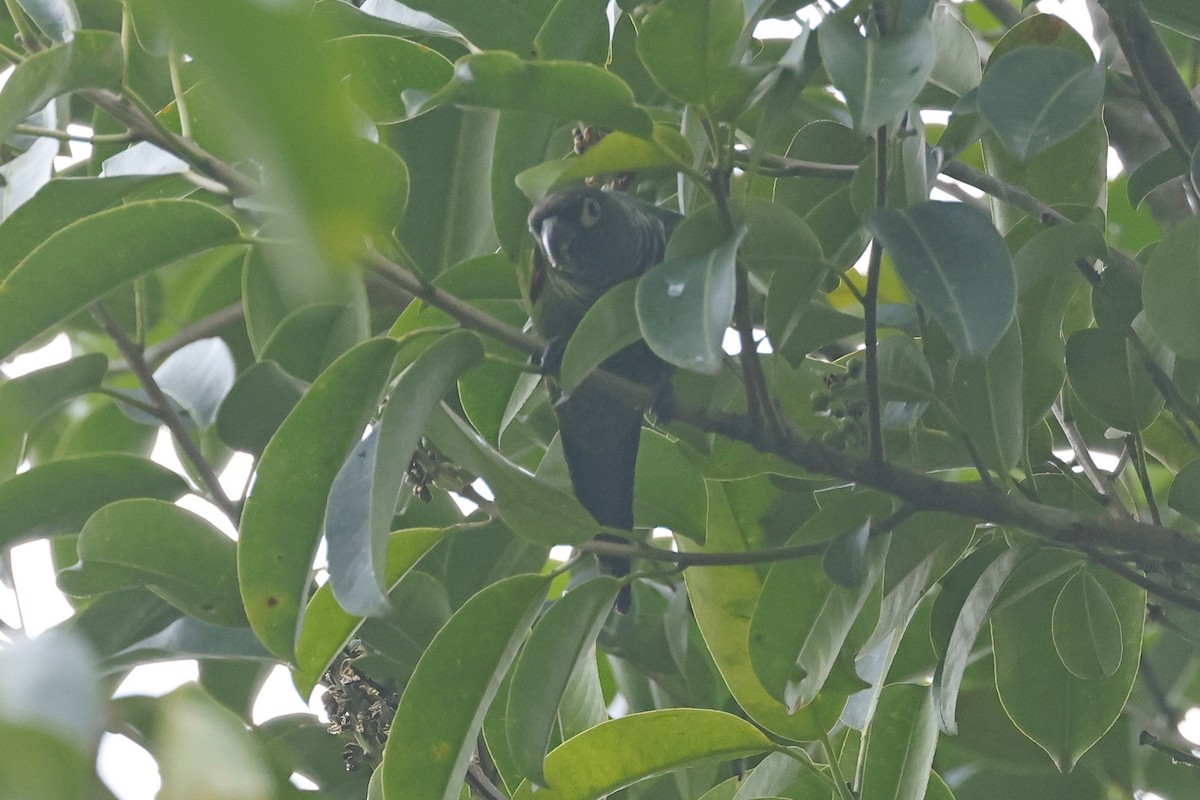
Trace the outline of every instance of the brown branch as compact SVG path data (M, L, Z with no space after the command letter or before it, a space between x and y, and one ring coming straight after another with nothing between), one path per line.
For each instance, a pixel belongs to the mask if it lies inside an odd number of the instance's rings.
M160 411L159 415L206 489L211 500L235 523L240 516L240 507L227 496L214 471L192 438L185 424L155 379L140 347L132 341L108 311L98 302L92 305L91 313L119 349L152 403Z
M864 323L865 355L865 375L868 427L868 446L870 460L881 464L885 459L879 379L878 356L878 300L883 248L878 239L873 238L871 243L868 264L866 288L862 300ZM876 130L875 157L874 204L877 209L885 209L887 204L888 164L888 146L887 125Z

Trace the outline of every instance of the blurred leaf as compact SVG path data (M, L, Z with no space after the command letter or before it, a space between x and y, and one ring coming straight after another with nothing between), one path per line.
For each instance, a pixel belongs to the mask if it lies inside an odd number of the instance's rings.
M479 49L502 49L520 53L531 52L538 29L538 23L535 11L519 0L496 0L482 4L469 0L407 0L403 5L411 9L424 12L452 26Z
M979 110L1012 156L1019 161L1026 161L1075 134L1098 110L1104 93L1105 76L1103 67L1061 48L1030 46L1017 48L999 58L992 59L980 85L978 95Z
M145 497L173 501L188 491L187 483L177 474L143 458L116 453L79 456L39 465L0 484L0 545L9 546L33 539L79 531L92 513L109 503L128 498Z
M1112 427L1128 432L1139 430L1149 424L1161 410L1163 401L1153 384L1141 359L1129 346L1123 333L1109 328L1090 328L1075 332L1067 341L1065 354L1067 371L1073 389L1088 410Z
M643 428L635 473L634 512L635 525L639 528L664 527L697 543L703 543L706 535L704 513L707 502L704 482L698 467L685 455L680 444L649 428Z
M485 713L545 597L549 579L533 575L518 575L496 583L475 595L448 621L427 649L400 700L387 741L382 769L386 800L426 800L433 797L455 798L462 786L467 762L474 750Z
M136 665L192 658L207 660L227 660L233 662L255 661L273 664L278 662L262 645L252 630L247 627L230 627L212 624L190 617L183 617L172 622L160 631L134 642L102 661L106 673L120 672Z
M483 345L475 333L456 331L439 338L401 374L389 396L379 422L348 456L331 485L323 526L328 550L330 585L339 604L350 614L362 616L375 614L385 602L387 540L401 490L427 420L463 370L483 358Z
M259 460L255 485L245 504L238 543L238 569L243 601L252 626L272 653L291 659L297 633L330 487L338 471L375 412L397 351L394 340L372 339L347 352L316 380L279 428Z
M745 235L744 227L713 249L703 253L675 256L671 250L681 237L672 237L665 260L648 270L637 283L636 308L643 337L654 352L668 362L687 369L712 374L719 370L724 354L722 343L733 312L736 251Z
M705 761L723 761L764 752L772 748L770 740L750 723L728 713L704 709L664 709L624 717L601 724L562 744L547 756L545 767L549 788L537 788L525 781L514 794L514 800L529 800L535 796L543 800L584 800L603 796L644 778ZM656 742L654 747L642 747L638 742Z
M242 156L259 159L266 168L268 196L291 215L283 216L290 236L303 243L294 250L297 271L318 271L326 267L313 259L316 253L340 264L361 252L367 235L384 232L391 188L356 141L353 108L335 73L320 56L321 50L308 26L309 9L293 3L264 5L253 0L210 0L201 6L186 0L161 0L179 51L193 56L196 69L208 78L222 114L220 136ZM310 114L312 108L321 108L321 114Z
M1010 326L1015 308L1016 288L1010 257L1003 241L986 217L966 204L931 201L901 210L879 210L872 212L867 223L889 252L906 287L947 334L960 354L969 361L987 357Z
M269 800L276 797L276 780L261 745L237 716L217 703L198 686L186 685L162 698L152 745L162 778L162 787L157 796L163 800L193 800L204 797L219 797L225 800Z
M832 582L844 588L852 589L860 587L868 575L867 550L871 525L869 519L857 528L847 530L832 539L822 555L822 570Z
M631 90L616 76L594 65L570 61L523 61L513 53L496 51L465 56L455 63L453 80L433 96L410 94L407 99L410 116L423 113L444 103L457 103L488 108L541 112L565 120L583 119L594 125L624 131L638 137L651 137L653 130L653 121L646 111L636 106Z
M908 29L895 32L883 37L872 34L863 37L854 24L841 16L832 16L823 21L817 30L822 60L835 85L844 95L857 131L863 135L873 135L876 129L890 122L908 109L929 77L936 62L936 43L928 20L923 20Z
M221 404L233 386L236 370L232 354L224 340L214 337L193 342L172 353L154 373L155 380L167 395L181 405L200 428L209 428L215 423Z
M1200 459L1191 462L1177 473L1173 481L1167 501L1170 507L1194 521L1200 521Z
M80 15L73 0L17 0L17 3L34 22L40 30L56 42L69 42L76 38L75 33L81 26ZM85 35L90 32L80 32Z
M985 465L1004 475L1017 464L1022 455L1025 438L1022 384L1022 357L1020 328L1014 322L987 356L977 361L960 363L954 368L951 393L961 423L978 450Z
M663 0L641 22L638 32L637 51L643 63L656 82L671 95L685 102L703 105L711 100L730 71L735 49L743 23L741 3L732 0Z
M18 641L0 649L0 727L7 744L15 739L12 728L19 725L37 729L68 744L75 753L90 760L102 732L104 721L98 678L92 652L78 637L59 631L51 631L34 639ZM14 775L6 770L6 778Z
M123 57L119 38L116 34L86 30L66 43L54 45L29 57L16 66L0 92L0 139L7 139L18 125L59 95L83 89L100 88L116 89L120 87L123 70Z
M1174 148L1167 148L1147 159L1135 168L1129 176L1127 186L1127 196L1130 204L1135 208L1140 207L1146 197L1159 187L1168 182L1184 175L1188 172L1188 166Z
M961 98L979 85L981 78L981 68L979 47L972 32L948 7L939 4L935 8L932 19L932 30L937 57L929 77L930 83L946 90Z
M80 532L77 547L83 576L94 565L129 575L190 616L211 623L233 627L247 624L237 585L235 542L201 517L165 501L150 499L132 499L108 504L91 516Z
M121 284L192 254L233 241L240 235L235 222L206 204L188 200L153 200L135 202L88 216L61 229L16 264L0 284L0 358L6 357L33 337ZM156 230L156 236L141 235L144 230Z
M614 578L602 576L573 589L556 601L537 624L514 667L511 687L508 695L506 721L509 749L523 776L543 786L549 784L542 773L542 766L569 679L580 668L584 659L592 654L596 636L610 613L620 584Z

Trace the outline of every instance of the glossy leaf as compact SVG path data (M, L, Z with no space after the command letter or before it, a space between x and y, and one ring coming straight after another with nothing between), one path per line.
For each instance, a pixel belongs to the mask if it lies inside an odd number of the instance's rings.
M487 709L545 597L549 579L533 575L518 575L496 583L473 596L443 627L423 655L399 702L384 752L383 773L385 800L456 800L463 783L465 770Z
M691 148L675 129L657 123L650 138L642 138L614 130L577 158L552 160L525 170L516 176L516 183L531 200L537 201L556 188L596 175L629 171L663 169L676 170L690 166L692 159Z
M1066 367L1072 387L1087 408L1109 426L1128 432L1138 430L1152 422L1162 407L1162 398L1154 387L1140 357L1131 350L1122 332L1108 328L1091 328L1075 332L1066 343Z
M506 725L509 750L522 775L540 785L549 785L541 771L561 703L571 675L581 668L583 659L594 655L592 649L596 637L611 611L620 585L614 578L602 576L573 589L555 602L535 627L514 667L507 702Z
M375 411L396 354L396 342L386 339L373 339L346 353L318 378L282 424L259 460L255 484L243 510L238 547L238 569L243 601L252 627L271 651L287 659L292 656L314 556L319 539L329 489L347 454L360 438L367 422Z
M339 605L333 595L331 586L325 584L316 591L308 602L298 636L295 661L297 669L295 680L304 695L310 693L325 670L363 622L363 618L349 614ZM417 528L397 531L389 536L385 569L385 581L390 592L412 568L448 531L438 528Z
M95 564L130 575L188 615L207 622L228 626L246 625L237 584L235 543L201 517L162 500L132 499L109 504L91 516L80 532L77 548L84 573Z
M221 441L232 448L260 455L280 425L303 395L307 385L287 374L274 361L263 361L254 364L237 377L217 412L216 429Z
M1103 68L1066 50L1055 47L1019 47L990 63L979 87L978 100L980 112L1012 156L1019 161L1026 161L1075 134L1097 111L1104 93L1105 76Z
M1054 606L1079 557L1061 550L1047 550L1022 564L1009 579L1009 587L1001 597L1002 608L995 613L992 624L997 686L1005 709L1016 725L1047 752L1059 770L1068 771L1117 719L1125 703L1137 673L1142 644L1145 591L1099 568L1092 573L1113 603L1121 630L1122 652L1118 669L1110 676L1086 681L1070 673L1055 650L1052 623Z
M453 80L433 96L410 95L409 115L422 113L445 103L457 103L488 108L541 112L565 120L586 119L596 125L626 132L638 137L651 137L653 130L653 121L646 111L636 106L631 90L616 76L594 65L569 61L528 62L509 52L496 51L467 55L455 63Z
M883 37L871 34L864 37L854 24L840 16L834 16L825 20L817 30L822 60L836 87L844 94L857 131L864 135L872 135L876 129L900 116L916 98L931 73L936 62L936 43L928 21L924 20L908 29L895 32Z
M706 535L705 520L706 492L703 478L698 467L687 457L679 443L656 431L644 427L642 433L635 476L634 517L636 527L652 529L661 526L698 543L703 543Z
M387 536L391 528L400 492L429 415L454 384L460 373L483 357L483 344L472 332L456 331L438 339L399 376L377 426L358 444L342 466L331 486L323 525L328 549L330 584L340 605L349 613L362 616L375 614L385 602Z
M938 733L934 718L929 688L908 684L893 684L884 688L864 741L863 770L861 797L865 800L923 800L926 796Z
M236 370L233 357L227 344L219 337L196 341L172 353L154 373L156 381L167 395L181 405L199 427L208 428L215 423L219 408L234 383Z
M1200 460L1191 462L1177 473L1172 483L1167 502L1170 507L1194 521L1200 521Z
M907 209L875 211L867 220L872 231L887 248L906 287L947 334L960 354L969 361L987 357L1009 327L1014 314L1016 295L1015 277L1008 251L996 230L981 213L962 203L928 202Z
M666 361L686 369L712 374L719 370L723 356L722 341L733 312L736 252L746 230L742 229L714 249L703 253L672 257L669 247L667 259L649 270L637 283L636 308L643 337L654 352Z
M95 511L112 502L129 498L145 497L173 501L188 491L187 483L177 474L145 459L129 455L110 453L63 459L37 466L0 484L0 545L9 546L33 539L78 531ZM64 486L72 487L69 492L62 491Z
M648 72L663 89L676 98L689 103L704 104L712 99L729 70L743 22L742 9L735 0L665 0L642 20L637 39L637 51Z
M119 37L111 32L87 31L74 36L71 41L55 45L31 56L16 66L0 92L0 139L6 139L22 121L43 108L49 101L62 94L83 89L100 88L116 89L121 85L123 58Z
M1130 204L1135 208L1139 207L1149 194L1164 184L1187 173L1189 167L1175 149L1167 148L1152 156L1136 167L1129 176L1127 187L1127 194Z
M194 253L234 241L240 233L232 220L210 206L190 200L153 200L132 203L86 217L60 230L19 262L0 284L0 357L7 357L22 344L115 287ZM146 237L139 232L152 229L160 234Z
M560 745L546 759L545 771L550 787L538 789L526 781L513 795L514 800L594 800L644 778L705 761L723 761L764 752L771 748L770 740L750 723L727 713L705 709L664 709L624 717L601 724Z

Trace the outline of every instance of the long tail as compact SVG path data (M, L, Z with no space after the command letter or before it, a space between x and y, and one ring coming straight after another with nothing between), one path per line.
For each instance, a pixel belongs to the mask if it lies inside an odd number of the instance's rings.
M601 392L580 387L575 393L560 400L554 407L559 419L562 445L575 493L579 501L601 525L632 531L634 482L642 415ZM600 556L603 571L623 578L630 570L629 558ZM628 612L631 602L630 586L624 585L614 605L620 613ZM623 541L616 537L601 535L604 540Z

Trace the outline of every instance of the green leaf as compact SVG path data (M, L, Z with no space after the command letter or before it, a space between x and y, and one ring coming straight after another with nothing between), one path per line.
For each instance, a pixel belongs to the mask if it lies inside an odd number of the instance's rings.
M929 364L917 343L910 336L896 335L882 340L878 345L877 356L881 396L886 399L910 402L926 402L937 399L932 373Z
M887 537L879 537L868 545L860 571L864 578L851 587L833 583L816 557L775 562L767 573L748 632L749 654L754 670L764 687L785 704L791 713L816 699L829 675L857 617L862 610L881 570L887 550ZM892 507L891 500L876 494L854 494L817 512L787 541L790 545L817 542L849 534L849 544L869 533L869 520L886 518Z
M732 316L735 291L735 261L738 247L747 229L742 228L715 248L702 253L672 256L670 246L665 261L651 268L638 282L635 303L643 337L654 352L666 361L687 369L714 375L720 368L723 356L722 341ZM679 237L673 237L670 243L675 244Z
M729 71L743 23L741 3L733 0L663 0L642 20L638 30L637 51L648 72L665 91L683 102L703 105L711 100Z
M932 71L937 57L935 40L928 20L923 20L909 28L882 37L872 34L863 37L853 23L840 16L834 16L825 20L816 31L822 60L834 84L844 95L857 131L863 135L873 135L877 128L890 122L906 111L916 98Z
M372 339L345 353L315 381L280 427L259 460L255 485L244 507L238 545L238 568L243 600L251 625L270 651L286 659L292 658L303 604L311 578L311 568L321 531L329 488L350 450L360 439L367 422L375 412L395 358L397 342L387 339Z
M533 575L518 575L484 588L459 609L428 646L399 702L385 748L382 768L385 800L456 800L462 787L467 762L475 748L484 715L546 595L550 579Z
M1177 473L1172 483L1167 502L1170 507L1194 521L1200 521L1200 458L1188 464Z
M1000 600L1002 607L993 615L992 626L997 686L1004 709L1019 729L1043 748L1061 771L1069 771L1119 717L1139 669L1144 621L1145 591L1107 571L1093 568L1093 575L1112 601L1121 630L1122 652L1118 669L1108 677L1086 680L1073 675L1063 663L1055 647L1052 620L1055 605L1066 583L1077 571L1071 567L1078 562L1078 554L1060 550L1046 550L1021 564L1013 573Z
M431 415L426 433L449 459L482 476L495 495L500 515L515 534L533 543L548 545L580 543L593 537L598 531L597 523L572 496L534 477L494 450L455 414L444 406Z
M858 528L846 530L833 538L823 553L821 565L826 576L834 583L844 588L851 589L860 587L868 576L867 550L872 522L868 519Z
M119 36L108 32L84 31L71 41L55 45L31 56L16 66L0 92L0 139L7 139L21 122L44 107L49 101L62 94L83 89L99 88L115 89L120 87L123 70L123 59Z
M1187 358L1200 358L1200 331L1195 323L1194 312L1200 302L1200 218L1190 217L1173 226L1151 255L1143 276L1142 297L1147 319L1157 335L1178 354Z
M102 665L106 672L116 672L136 665L193 658L211 662L218 661L242 662L247 661L278 663L276 658L265 649L249 627L232 628L208 623L191 617L183 617L172 622L161 630L132 644L104 660Z
M619 581L603 576L576 587L555 602L535 627L514 667L507 703L506 725L509 750L522 775L543 786L549 785L542 772L542 766L556 721L558 712L571 675L582 667L582 662L591 655L596 636L608 617L619 588Z
M1090 679L1113 677L1121 663L1123 650L1121 621L1112 600L1102 585L1086 567L1075 573L1062 588L1054 605L1051 624L1055 647L1064 666L1077 678Z
M108 361L102 353L90 353L63 363L42 368L0 384L0 419L4 420L0 428L0 476L7 478L14 474L20 464L28 435L38 421L65 401L80 394L97 389L107 369Z
M649 428L643 428L641 437L635 474L634 517L636 527L650 529L661 526L702 545L706 534L705 525L706 491L700 469L687 457L679 443Z
M449 24L479 49L501 49L521 53L529 52L532 48L538 29L538 23L527 4L510 0L495 0L482 4L472 0L409 0L403 4L412 9L425 12L436 18Z
M933 12L932 31L935 43L937 57L929 77L929 83L947 91L958 97L964 96L979 85L981 78L981 67L979 47L970 28L946 6L938 5Z
M1109 328L1091 328L1075 332L1067 341L1065 355L1067 371L1072 387L1083 404L1106 424L1123 431L1130 432L1144 428L1152 422L1162 408L1163 401L1138 354L1132 350L1121 331Z
M116 571L132 577L187 614L200 620L224 626L239 626L247 623L237 585L236 543L205 520L168 502L151 499L131 499L106 505L90 517L80 532L77 548L84 575L94 565L100 565L110 572Z
M93 655L88 646L78 637L61 631L52 630L33 639L19 639L0 650L0 731L7 743L13 740L11 726L23 725L59 739L78 754L92 757L104 724L103 709ZM5 771L6 781L18 772Z
M215 423L219 408L234 383L236 371L233 355L223 339L215 337L192 342L171 354L154 372L155 380L166 394L183 408L198 427L209 428Z
M814 741L834 725L845 701L820 708L818 703L792 714L762 686L751 662L748 646L751 621L764 583L754 566L731 566L690 568L684 573L688 594L699 629L722 677L734 698L754 721L775 734L794 741ZM683 539L675 539L682 552L723 552L753 549L762 532L758 525L773 498L765 478L753 478L745 481L728 482L708 481L709 495L706 544L702 547Z
M1129 202L1135 209L1139 207L1149 194L1164 184L1188 173L1188 166L1175 148L1166 148L1147 159L1135 168L1129 176L1126 189Z
M1028 46L1017 48L990 63L979 87L978 96L979 110L1010 154L1019 161L1024 162L1074 135L1098 111L1104 93L1105 77L1104 68L1067 50L1055 47Z
M537 788L525 781L513 795L513 800L594 800L645 778L706 761L722 761L756 754L771 749L771 742L764 734L745 720L720 711L682 708L660 710L630 715L601 724L560 745L546 758L545 771L550 788Z
M636 105L632 92L620 78L595 65L571 61L523 61L512 52L486 52L464 56L455 63L453 80L444 88L432 96L410 94L409 115L420 114L445 103L456 103L487 108L540 112L565 120L587 120L590 124L622 131L645 139L653 134L653 122L648 112Z
M642 138L619 131L610 132L597 144L578 157L549 161L527 169L516 175L516 184L531 200L537 201L556 188L593 176L629 171L689 169L692 162L690 147L675 128L657 123L650 138Z
M73 0L17 0L17 3L34 22L40 30L56 42L71 42L81 26L80 15ZM91 32L79 32L84 35Z
M453 385L461 372L483 358L483 344L475 334L465 331L456 331L439 338L402 373L392 391L376 428L354 448L331 485L324 526L328 552L330 583L337 601L348 612L358 616L373 615L387 601L384 595L387 542L401 489L428 417Z
M1001 339L986 357L980 360L956 364L952 378L951 391L959 420L976 447L985 465L1004 475L1017 464L1022 454L1025 438L1022 381L1023 369L1020 329L1014 321Z
M295 662L297 670L294 679L302 694L308 695L322 675L364 620L348 613L336 602L330 585L326 583L317 590L309 600L302 621L297 641ZM389 590L396 587L412 568L448 531L440 528L418 528L396 531L389 536L385 569L385 581Z
M627 346L641 340L642 336L635 310L635 299L638 283L636 279L624 282L608 291L588 309L569 340L563 354L559 377L563 392L571 392L610 356Z
M188 0L159 0L174 36L177 51L191 55L196 73L207 78L218 113L218 135L240 158L256 158L263 166L268 197L286 212L278 217L297 246L292 249L293 269L302 274L329 270L322 257L340 264L361 252L367 236L388 231L393 187L390 174L380 171L368 144L357 137L356 114L338 74L319 56L320 46L309 26L309 8L292 3L263 5L252 0L209 0L200 6ZM310 114L312 108L321 108L321 114Z
M252 365L237 378L222 402L217 414L216 431L221 441L233 449L245 451L260 456L277 429L303 395L307 385L288 375L274 361L262 361Z
M107 453L63 459L36 466L0 484L0 546L9 546L33 539L78 531L94 512L109 503L128 498L143 497L174 501L188 491L187 483L177 474L146 459L124 454Z
M944 642L938 627L931 631L935 647L939 647L942 655L934 675L932 689L939 727L951 736L958 733L956 714L959 691L979 633L988 618L995 600L1007 579L1019 561L1019 550L1003 549L997 546L981 548L958 565L944 580L933 610L934 624L940 619L947 620Z
M239 234L236 223L208 205L188 200L152 200L135 202L91 215L64 227L23 258L0 284L0 359L8 356L28 340L125 282L200 251L235 241ZM155 231L155 236L145 235L145 231Z
M385 124L402 121L408 115L401 97L403 91L412 90L433 93L450 81L454 72L453 66L444 56L428 47L394 36L364 34L333 39L327 46L332 60L346 77L350 94L375 122Z
M538 57L544 59L571 59L590 62L603 66L607 61L609 50L609 26L606 9L594 0L557 0L550 11L534 39L534 50Z
M876 711L866 733L863 757L862 800L923 800L926 796L938 733L934 718L929 688L908 684L892 684L883 688Z
M1016 282L1007 248L996 230L983 214L965 204L932 201L900 210L876 210L868 217L868 225L888 250L906 287L947 334L960 354L969 361L984 358L1000 340L1012 322L1016 298Z

